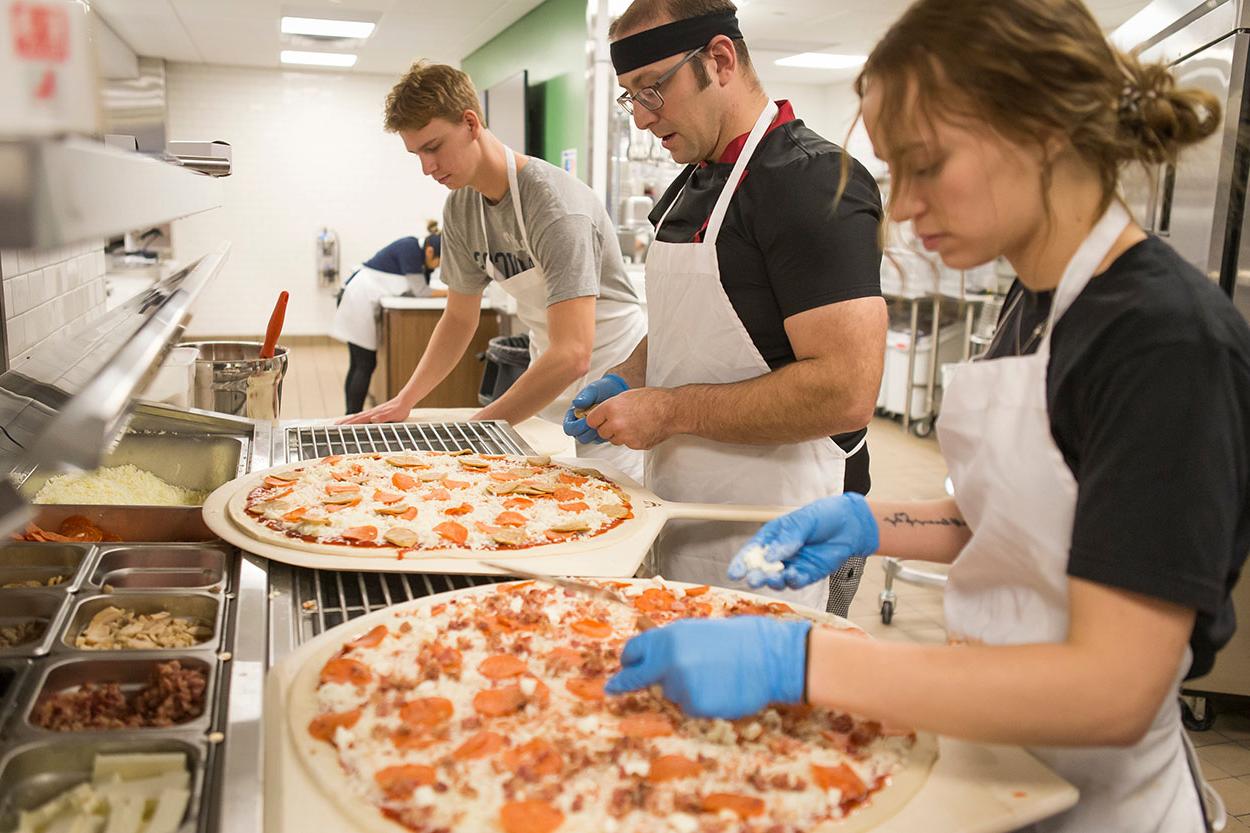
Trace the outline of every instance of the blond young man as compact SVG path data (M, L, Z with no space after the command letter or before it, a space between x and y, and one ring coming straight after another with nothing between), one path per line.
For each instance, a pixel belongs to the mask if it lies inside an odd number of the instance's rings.
M418 61L394 87L385 102L385 129L400 136L407 151L420 159L424 173L451 190L444 211L441 277L449 288L447 306L410 380L396 397L346 421L350 423L399 421L457 365L478 326L482 293L493 281L516 299L518 316L530 334L531 365L509 390L475 415L474 419L501 419L515 424L536 414L559 423L579 388L628 356L647 331L640 299L628 281L614 228L604 206L586 185L551 164L510 150L487 129L473 84L464 72L449 66ZM626 449L578 444L578 456L600 457L637 479L641 476L641 454Z

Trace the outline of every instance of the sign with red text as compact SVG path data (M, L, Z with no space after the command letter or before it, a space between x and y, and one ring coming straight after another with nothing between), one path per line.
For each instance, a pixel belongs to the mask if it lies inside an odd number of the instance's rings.
M97 132L99 128L98 94L94 57L89 37L89 12L84 4L70 0L0 0L0 139L78 132Z

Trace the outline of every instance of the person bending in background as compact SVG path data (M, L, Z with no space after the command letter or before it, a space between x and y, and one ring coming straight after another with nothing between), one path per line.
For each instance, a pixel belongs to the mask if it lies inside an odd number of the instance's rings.
M954 499L929 502L872 502L853 494L823 499L766 525L730 567L729 577L792 587L821 582L850 555L879 554L951 564L944 602L950 646L873 642L800 621L755 617L685 621L637 635L623 650L623 670L606 685L611 694L658 684L688 712L703 717L738 718L774 702L806 702L953 737L1025 746L1081 792L1077 806L1029 830L1098 833L1195 833L1219 827L1219 798L1204 786L1176 702L1182 680L1205 675L1236 629L1231 593L1250 547L1250 327L1215 283L1131 219L1116 189L1123 164L1175 164L1180 149L1210 136L1222 125L1219 100L1202 90L1178 88L1169 69L1116 52L1080 0L920 0L885 34L857 81L865 126L892 176L891 219L912 222L924 245L957 270L1005 256L1018 273L985 358L958 367L945 394L937 432L954 486Z
M345 382L345 413L352 414L362 411L377 360L378 338L377 320L382 297L408 294L419 297L433 294L429 287L427 250L416 237L408 236L394 241L380 250L347 279L338 302L331 333L334 338L347 343L349 351L349 367Z
M424 243L424 272L427 285L431 283L441 266L442 230L437 220L430 220L427 224L427 236Z

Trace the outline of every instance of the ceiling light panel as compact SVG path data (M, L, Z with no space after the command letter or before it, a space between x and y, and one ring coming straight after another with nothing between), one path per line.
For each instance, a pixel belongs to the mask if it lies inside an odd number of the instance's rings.
M821 69L848 69L862 66L866 61L868 56L824 53L802 53L775 60L776 65L787 67Z
M290 50L282 50L280 55L281 62L285 64L293 64L338 67L352 67L356 62L357 58L356 54L342 53L312 52Z
M281 23L281 33L322 37L369 38L375 27L374 22L294 17L283 16Z

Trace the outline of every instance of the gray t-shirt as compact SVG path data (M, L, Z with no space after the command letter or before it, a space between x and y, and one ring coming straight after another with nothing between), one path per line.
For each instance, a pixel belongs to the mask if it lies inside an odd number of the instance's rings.
M565 171L531 156L518 172L518 189L532 253L545 272L548 306L570 299L589 296L630 303L641 303L628 280L615 231L605 207L589 187ZM442 280L455 292L480 295L492 281L485 268L487 253L505 280L535 266L523 244L510 191L497 205L486 204L477 190L466 187L453 192L445 202ZM482 220L483 204L489 240L483 239Z

